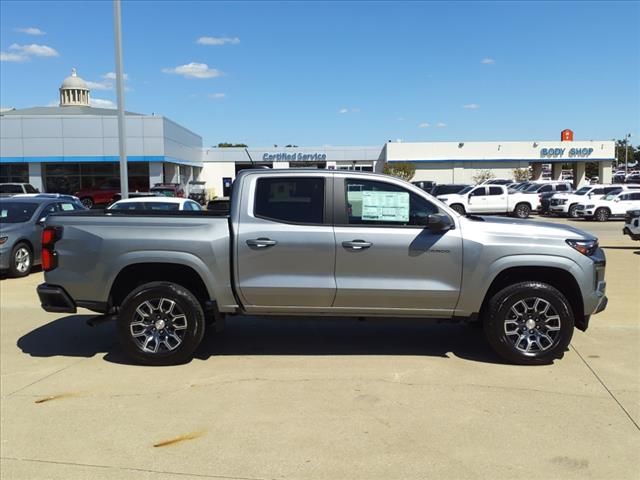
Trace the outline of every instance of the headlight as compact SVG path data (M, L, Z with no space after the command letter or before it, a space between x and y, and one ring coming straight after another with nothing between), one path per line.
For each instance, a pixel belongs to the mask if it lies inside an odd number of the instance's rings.
M598 239L583 240L579 240L567 239L566 243L573 248L584 255L590 256L597 250L598 246Z
M4 235L5 236L0 236L0 245L1 245L7 242L8 238L8 236Z
M558 201L558 205L563 205L567 203L567 200L565 199L561 199L559 200Z
M444 203L445 203L449 200L447 198L439 197L437 197L437 199Z
M595 207L595 205L593 204L589 204L591 205L586 205L585 208L587 209L591 209Z

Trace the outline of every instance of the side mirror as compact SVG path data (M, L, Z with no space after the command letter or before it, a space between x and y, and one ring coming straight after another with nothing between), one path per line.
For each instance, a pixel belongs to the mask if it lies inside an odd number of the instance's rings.
M433 232L440 232L448 230L452 227L452 222L451 218L447 215L441 214L430 214L427 218L427 227Z
M40 226L44 226L44 224L46 220L47 217L43 217L39 219L39 220L35 223Z
M588 195L588 198L592 198L592 194L590 192Z

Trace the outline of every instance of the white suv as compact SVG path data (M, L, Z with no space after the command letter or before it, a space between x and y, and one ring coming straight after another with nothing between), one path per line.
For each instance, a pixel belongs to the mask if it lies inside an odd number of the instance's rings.
M588 200L586 204L579 204L576 209L578 216L599 221L605 221L612 217L624 217L628 210L640 208L640 189L625 189L613 192L601 199L592 201Z
M595 184L581 187L576 192L563 194L559 193L553 196L550 201L549 210L551 213L576 218L578 217L576 210L578 204L582 203L584 204L587 199L592 200L596 200L601 198L608 194L621 189L621 185L611 185Z

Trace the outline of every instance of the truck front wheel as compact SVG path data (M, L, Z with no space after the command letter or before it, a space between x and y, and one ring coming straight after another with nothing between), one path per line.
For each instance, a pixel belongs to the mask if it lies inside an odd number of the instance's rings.
M118 334L120 342L126 354L138 363L155 366L180 364L189 360L203 338L206 320L201 304L193 294L182 286L168 282L153 282L139 286L123 301L118 320Z
M460 204L454 204L450 206L452 209L461 215L465 215L466 211L464 206Z
M572 338L574 326L574 317L569 303L563 294L555 288L542 282L528 281L509 286L496 293L490 300L484 322L484 329L488 342L501 357L512 363L524 365L537 365L550 363L555 359L562 357Z

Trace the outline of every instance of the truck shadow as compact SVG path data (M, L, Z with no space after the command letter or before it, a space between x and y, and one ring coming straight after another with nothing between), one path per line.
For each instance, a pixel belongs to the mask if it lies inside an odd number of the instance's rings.
M461 324L443 324L401 319L369 319L364 321L348 318L291 318L235 317L228 320L225 331L220 333L209 330L194 357L203 361L213 356L252 355L398 355L429 356L445 358L457 357L473 361L489 363L503 363L492 351L485 340L481 329ZM17 346L26 354L36 357L48 357L61 356L90 358L103 353L105 361L121 364L132 364L117 345L115 322L110 322L91 327L85 323L92 315L72 315L57 319L26 334L17 341Z

